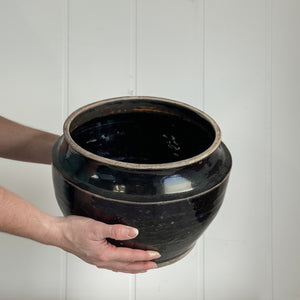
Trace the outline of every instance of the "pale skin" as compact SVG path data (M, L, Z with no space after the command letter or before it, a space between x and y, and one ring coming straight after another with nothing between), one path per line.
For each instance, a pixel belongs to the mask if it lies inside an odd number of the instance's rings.
M138 236L138 229L118 224L114 225L109 225L89 218L77 216L59 217L50 215L42 211L28 201L8 190L0 186L0 231L34 240L41 243L58 247L77 256L86 262L94 265L98 267L118 272L131 273L140 273L157 267L156 263L151 260L161 257L159 253L155 251L148 251L126 248L116 247L107 242L106 238L110 238L118 240L128 240ZM51 164L51 149L58 136L50 133L28 127L14 122L0 116L0 157L23 161L46 164Z

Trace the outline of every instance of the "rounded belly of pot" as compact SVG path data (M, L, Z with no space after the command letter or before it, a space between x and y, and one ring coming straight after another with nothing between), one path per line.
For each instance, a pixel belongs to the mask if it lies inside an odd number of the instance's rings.
M161 266L174 262L184 256L195 244L197 240L213 219L217 213L222 203L227 183L228 178L221 184L205 193L171 201L158 202L138 203L106 198L100 195L96 195L77 186L66 179L62 175L54 166L53 169L53 177L56 196L61 209L65 215L74 214L89 217L108 224L122 224L135 227L139 229L139 234L135 239L127 241L109 241L115 245L146 250L158 250L162 256L156 262Z

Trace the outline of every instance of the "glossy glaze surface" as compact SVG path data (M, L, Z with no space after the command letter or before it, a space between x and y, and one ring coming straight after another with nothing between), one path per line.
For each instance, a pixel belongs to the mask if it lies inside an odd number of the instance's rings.
M173 261L191 249L199 237L215 216L223 201L231 166L231 157L228 150L218 137L218 128L212 121L200 112L183 104L163 99L126 97L99 102L76 112L66 121L64 135L57 142L53 149L53 178L57 200L65 215L74 214L86 216L111 224L119 223L137 227L141 234L132 241L110 241L120 246L157 250L163 255L157 262L163 264Z

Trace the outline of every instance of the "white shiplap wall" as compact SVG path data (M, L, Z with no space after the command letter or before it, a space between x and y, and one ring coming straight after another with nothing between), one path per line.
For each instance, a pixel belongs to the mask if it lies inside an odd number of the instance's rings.
M61 47L63 39L61 27L63 19L61 1L4 1L0 0L0 99L1 115L25 124L57 133L61 132L63 119L61 112L62 101L61 96L61 61ZM62 291L63 257L62 251L23 239L0 233L0 300L21 299L60 299ZM51 183L52 178L49 167L0 159L0 184L29 200L43 210L53 214L60 214L59 210L54 201L54 195Z
M181 100L204 110L217 120L223 132L224 141L232 152L234 164L228 191L221 211L193 250L185 259L171 266L139 275L118 274L95 268L58 249L0 233L0 299L31 300L37 299L78 300L108 299L145 300L150 299L227 300L300 300L300 239L298 231L300 224L300 205L297 185L300 178L299 146L300 74L300 2L296 0L151 0L63 0L0 0L0 94L1 114L22 123L61 134L63 120L73 110L92 101L123 95L153 95ZM0 184L14 191L51 214L60 214L54 196L49 167L0 159Z

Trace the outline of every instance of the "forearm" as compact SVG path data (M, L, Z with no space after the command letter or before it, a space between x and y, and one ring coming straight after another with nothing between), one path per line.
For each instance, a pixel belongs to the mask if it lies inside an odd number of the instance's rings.
M59 218L51 216L40 210L29 202L19 196L0 186L0 232L4 232L15 235L31 239L44 244L53 245L57 244L56 240L60 238L59 233L56 229L56 224Z
M56 140L58 139L58 135L39 130L19 124L4 118L0 116L0 156L6 158L23 161L38 163L51 164L52 158L52 153L51 155L52 148Z

